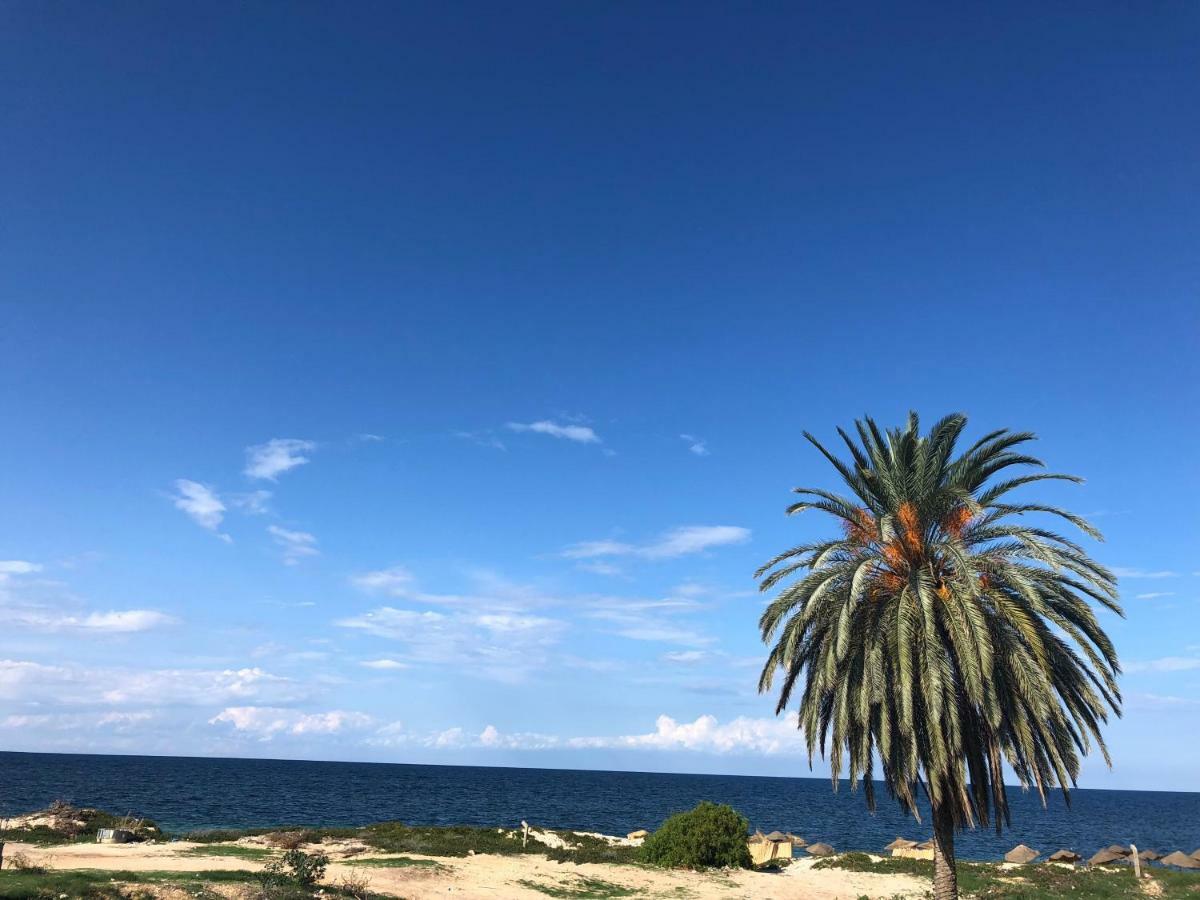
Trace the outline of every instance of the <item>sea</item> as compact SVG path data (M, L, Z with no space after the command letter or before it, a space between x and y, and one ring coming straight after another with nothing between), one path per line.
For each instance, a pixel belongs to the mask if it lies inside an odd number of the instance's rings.
M423 825L517 826L523 819L535 826L616 834L657 827L665 818L705 800L730 804L748 818L752 828L790 832L846 850L879 851L897 835L920 841L931 836L927 815L923 825L904 815L879 784L877 812L869 813L862 795L843 783L835 793L829 779L251 759L58 754L0 752L0 817L39 809L56 800L151 818L167 831L295 825L344 826L391 820ZM1200 849L1200 793L1080 789L1072 792L1070 807L1055 793L1043 808L1037 795L1011 788L1012 826L999 835L985 827L963 833L955 843L960 858L995 859L1020 842L1048 854L1063 847L1087 855L1113 843L1167 851Z

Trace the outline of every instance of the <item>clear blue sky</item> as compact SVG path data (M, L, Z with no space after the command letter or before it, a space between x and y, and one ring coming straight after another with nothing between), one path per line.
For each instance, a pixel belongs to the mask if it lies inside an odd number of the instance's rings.
M751 571L770 555L828 526L782 515L793 485L833 483L800 431L829 435L859 415L969 413L973 429L1032 428L1050 465L1086 476L1087 485L1039 492L1093 517L1109 538L1095 555L1121 571L1127 621L1105 615L1126 664L1127 718L1111 728L1116 770L1088 761L1085 787L1200 787L1193 756L1200 733L1200 586L1196 516L1200 10L1192 3L982 6L883 4L835 12L773 4L223 4L7 3L0 12L0 377L0 509L0 743L2 747L778 773L801 771L794 733L754 691L760 654Z

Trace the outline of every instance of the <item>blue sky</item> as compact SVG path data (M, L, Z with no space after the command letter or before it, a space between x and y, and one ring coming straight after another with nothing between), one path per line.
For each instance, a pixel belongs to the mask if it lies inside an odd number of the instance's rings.
M197 5L8 4L0 13L0 209L0 404L7 426L0 448L0 747L27 750L88 750L761 773L808 773L793 730L754 689L761 656L752 570L776 552L828 528L820 519L783 516L792 486L834 482L801 430L827 436L865 412L887 422L964 410L975 429L1031 428L1050 466L1086 476L1087 484L1037 492L1094 518L1108 537L1095 556L1121 571L1127 621L1103 614L1126 665L1127 716L1110 728L1115 770L1089 759L1083 786L1200 789L1192 748L1200 736L1200 583L1196 536L1197 337L1200 14L1193 4L975 7L884 4L840 12L707 4Z

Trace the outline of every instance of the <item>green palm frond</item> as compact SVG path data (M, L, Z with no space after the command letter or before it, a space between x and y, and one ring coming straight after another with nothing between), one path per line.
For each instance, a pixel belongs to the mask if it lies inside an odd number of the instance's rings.
M855 788L863 781L868 804L874 809L873 778L878 768L890 794L915 816L921 792L939 808L952 810L956 827L1008 822L1009 812L1003 778L1004 764L1042 796L1057 786L1065 795L1076 782L1082 757L1094 746L1108 759L1101 731L1110 711L1120 716L1119 663L1115 649L1094 616L1093 603L1121 614L1115 575L1091 559L1082 546L1039 522L1064 522L1091 538L1103 539L1087 520L1055 506L1009 500L1011 492L1042 481L1079 482L1075 476L1044 472L1010 474L1014 467L1042 467L1041 461L1023 451L1033 433L993 430L956 456L966 417L947 415L923 435L914 413L904 427L884 431L869 417L855 423L858 440L838 428L850 456L841 459L810 434L805 436L836 469L849 493L799 487L789 515L816 509L837 519L842 535L792 548L772 558L756 574L762 591L778 591L760 618L761 637L771 648L758 685L762 692L778 689L777 713L795 702L810 754L828 756L835 785L843 773Z

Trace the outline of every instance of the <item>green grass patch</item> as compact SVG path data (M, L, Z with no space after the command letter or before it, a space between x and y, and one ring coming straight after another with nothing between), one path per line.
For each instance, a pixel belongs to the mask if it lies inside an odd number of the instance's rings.
M565 882L554 884L547 884L530 880L521 880L516 883L526 888L540 892L555 898L575 898L575 900L604 900L604 898L619 898L635 896L639 891L602 879L578 877Z
M433 860L423 859L401 856L393 856L389 857L353 858L342 861L348 865L379 868L403 868L407 867L422 868L433 870L444 869L443 865Z
M31 898L58 898L63 895L70 899L103 900L136 897L146 892L137 890L139 885L175 885L200 888L207 884L247 883L253 879L254 873L239 871L218 871L190 873L149 871L141 872L78 869L74 870L52 870L44 873L10 870L0 871L0 899L5 900L27 900Z
M180 856L224 857L258 861L269 859L275 855L274 851L264 848L233 844L207 844L178 851Z
M1136 881L1131 867L1095 868L1081 867L1074 869L1048 864L1035 864L1006 870L989 863L958 862L959 891L977 900L1111 900L1142 900L1151 895L1167 900L1200 900L1200 875L1152 867L1146 867L1155 882L1153 886ZM902 858L885 858L876 862L865 853L850 853L820 860L814 865L814 869L840 869L881 874L903 874L926 880L932 885L933 865L931 861Z

